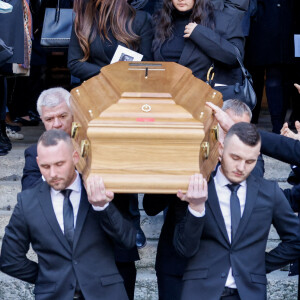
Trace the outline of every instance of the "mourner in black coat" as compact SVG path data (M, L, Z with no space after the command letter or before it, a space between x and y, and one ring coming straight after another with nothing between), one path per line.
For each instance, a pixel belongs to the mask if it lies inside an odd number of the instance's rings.
M177 193L181 200L189 202L189 206L184 217L177 223L174 236L174 245L178 253L189 259L183 278L183 290L181 299L203 299L207 300L224 299L253 299L266 300L266 273L278 269L294 259L298 258L300 254L299 222L290 207L289 203L280 190L277 183L255 177L250 173L260 152L260 137L254 125L243 123L236 123L228 132L225 139L224 146L219 148L219 152L221 159L221 165L214 176L207 185L201 176L197 174L191 178L187 194ZM278 246L269 252L265 252L271 223L275 227L282 241ZM233 203L238 199L238 206L236 211ZM234 191L235 186L239 189Z
M101 35L95 25L85 39L88 44L89 50L83 50L81 45L83 41L82 37L85 31L80 31L84 27L83 22L87 21L90 12L85 11L85 5L79 3L73 7L76 15L73 27L69 46L68 61L68 66L72 75L78 78L82 81L98 74L104 66L109 65L118 46L119 45L135 50L143 55L143 60L147 61L152 60L151 45L153 36L150 17L146 12L140 11L135 11L126 1L114 0L107 1L101 4L113 8L108 16L101 15L102 11L98 11L98 8L93 7L95 19L107 17L110 21L118 15L118 23L115 19L112 24L117 25L123 20L127 30L117 36L113 30L109 23L103 25ZM124 38L128 33L136 36L126 45ZM76 27L80 33L81 40L76 32ZM131 24L132 34L128 28L129 24ZM122 18L120 16L120 11L123 13ZM79 16L84 13L84 18ZM107 30L107 36L103 33Z
M214 83L221 84L231 85L242 81L242 76L236 60L236 52L234 46L238 48L242 56L244 52L244 36L242 30L242 21L245 11L242 9L237 9L238 5L234 5L235 1L214 1L196 0L193 7L176 7L175 1L165 0L163 7L159 15L154 18L155 30L153 44L153 50L154 60L159 61L171 61L176 62L191 69L194 75L201 80L206 81L208 71L214 63ZM247 7L248 5L248 0L239 3ZM200 9L200 2L202 9Z

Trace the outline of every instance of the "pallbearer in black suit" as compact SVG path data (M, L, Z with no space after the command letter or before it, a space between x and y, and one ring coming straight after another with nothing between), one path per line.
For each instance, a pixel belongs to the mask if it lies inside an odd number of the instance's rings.
M260 150L260 137L254 125L246 123L236 123L228 132L224 141L224 146L220 145L219 149L221 165L216 172L215 176L207 184L200 174L192 176L188 190L186 194L178 193L180 199L189 203L185 216L178 221L174 235L174 245L179 254L189 258L183 278L183 284L182 299L195 300L203 299L207 300L228 299L256 299L261 300L266 299L266 272L270 272L283 266L300 255L300 248L299 223L277 183L258 178L250 174L256 163ZM275 227L282 241L277 247L268 253L265 252L269 231L272 223Z
M180 214L185 215L187 206L187 202L183 202L175 195L145 194L143 202L144 209L147 214L151 216L156 215L167 208L167 211L159 239L157 251L155 267L157 278L159 300L180 300L182 288L183 283L182 279L187 259L177 254L173 245L173 239L176 219ZM224 102L222 109L224 111L236 122L250 122L252 114L250 108L244 103L235 99L231 99ZM252 171L252 175L263 177L264 173L264 162L261 156L259 156L255 167ZM219 131L219 142L223 143L225 135L222 130Z
M39 97L37 103L37 108L46 130L57 129L64 130L67 134L71 135L71 129L73 118L72 112L70 106L70 93L66 90L60 87L44 90ZM131 249L126 249L118 247L115 247L115 256L118 269L124 281L125 286L129 299L133 299L135 286L136 274L135 261L139 259L138 251L136 245ZM36 160L37 154L37 145L35 144L25 150L25 165L23 170L22 183L22 189L23 191L30 188L43 181L41 173ZM135 219L129 209L130 203L135 201L135 194L115 194L113 202L114 204L122 214L122 215L130 220L134 224ZM137 232L137 237L139 233Z
M128 299L124 285L115 263L113 243L125 248L132 248L135 244L136 230L129 221L125 220L111 201L115 195L111 192L106 190L101 177L90 177L83 187L81 178L75 169L75 165L79 159L78 153L74 151L71 139L68 134L61 130L49 130L42 135L38 143L37 151L40 170L46 181L39 184L33 188L18 194L18 201L8 226L6 228L1 251L1 270L14 277L35 284L34 292L37 300L56 299L56 300L75 299L97 300L102 299ZM26 256L30 243L38 258L38 263L29 260Z

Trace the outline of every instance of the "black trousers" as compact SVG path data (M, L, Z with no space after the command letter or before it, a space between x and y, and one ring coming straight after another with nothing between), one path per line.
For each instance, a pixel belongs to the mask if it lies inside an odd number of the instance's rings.
M183 285L182 276L178 275L173 275L160 272L156 272L157 278L158 290L159 296L159 300L171 300L169 299L175 300L179 300L181 299L182 287Z
M135 263L134 261L130 262L117 262L116 260L116 265L119 271L119 272L122 277L124 281L124 284L129 300L134 300L134 293L136 278L136 270Z
M240 300L240 299L239 295L233 295L229 296L221 297L220 300Z

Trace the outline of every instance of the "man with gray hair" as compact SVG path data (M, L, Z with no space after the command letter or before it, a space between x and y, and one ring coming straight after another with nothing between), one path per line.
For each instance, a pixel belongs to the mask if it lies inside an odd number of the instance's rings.
M71 130L73 118L70 106L70 93L66 90L60 87L55 88L51 88L42 92L38 99L37 104L37 110L45 127L46 130L54 129L58 129L62 130L71 135ZM22 183L22 190L30 188L42 181L42 177L38 166L36 161L37 153L37 145L35 144L26 149L24 153L25 159L25 165L23 170Z
M70 93L66 90L60 87L56 87L58 88L53 88L43 91L39 97L37 103L37 110L42 120L46 130L53 129L61 129L70 135L71 134L71 130L73 118L70 105Z
M250 123L250 122L252 118L252 114L251 110L248 105L241 101L237 99L230 99L225 101L224 102L222 108L223 112L224 111L231 116L232 119L234 119L238 117L238 122L245 122Z
M245 122L250 123L252 117L252 113L249 107L243 102L237 99L229 99L223 102L222 110L226 112L234 121L236 123L241 122ZM225 133L221 127L219 127L219 142L223 142L225 137Z

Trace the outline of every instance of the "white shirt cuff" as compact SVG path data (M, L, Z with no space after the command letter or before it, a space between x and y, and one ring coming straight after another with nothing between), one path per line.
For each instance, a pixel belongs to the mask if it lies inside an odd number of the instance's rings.
M189 211L193 216L198 217L204 217L205 215L205 207L203 211L203 212L200 213L200 212L193 210L189 205L188 207Z
M102 211L106 209L108 207L109 203L106 203L103 207L97 206L92 205L93 209L96 211Z

